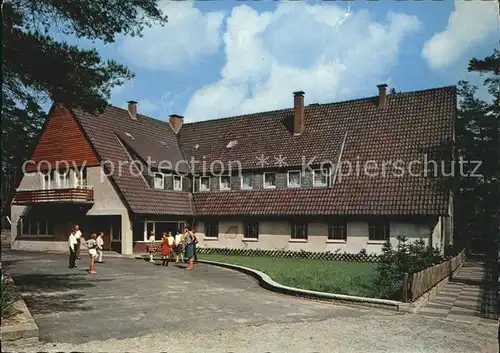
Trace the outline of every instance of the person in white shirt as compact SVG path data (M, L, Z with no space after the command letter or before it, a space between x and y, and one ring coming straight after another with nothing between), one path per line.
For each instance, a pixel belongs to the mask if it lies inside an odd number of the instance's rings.
M69 258L69 268L75 268L76 266L76 247L78 242L76 238L75 231L76 230L73 230L70 235L68 239L69 251L70 249Z
M153 230L150 234L149 241L149 246L150 262L152 262L153 264L154 260L153 258L155 243L155 233Z
M77 224L74 225L75 236L77 240L76 251L76 257L77 259L81 259L80 255L81 241L82 233L79 229L79 225Z
M89 270L89 274L94 274L96 273L95 268L95 258L97 255L97 247L96 234L92 233L90 238L87 242L86 245L88 249L90 260Z
M176 263L179 263L179 255L181 258L181 262L185 263L184 262L184 255L183 238L183 234L181 234L178 230L175 236L175 247L176 259Z
M103 253L103 247L104 243L103 238L104 233L102 232L100 232L98 236L96 241L97 243L97 251L98 257L97 261L98 263L102 263Z

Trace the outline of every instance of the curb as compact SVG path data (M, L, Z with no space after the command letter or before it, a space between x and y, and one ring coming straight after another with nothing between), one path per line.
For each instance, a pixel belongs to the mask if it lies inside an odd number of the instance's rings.
M341 303L354 304L402 312L410 312L413 306L409 303L404 303L396 301L372 298L346 295L321 292L296 288L282 285L276 282L268 275L260 271L241 266L206 260L199 260L200 263L203 263L236 270L251 276L257 279L260 286L268 290L282 294L311 299L340 302Z
M9 326L1 326L1 337L2 341L18 341L21 343L39 342L39 329L27 306L22 298L21 298L13 304L13 309L18 311L20 316L23 323L15 325ZM15 285L15 282L9 277L8 281Z

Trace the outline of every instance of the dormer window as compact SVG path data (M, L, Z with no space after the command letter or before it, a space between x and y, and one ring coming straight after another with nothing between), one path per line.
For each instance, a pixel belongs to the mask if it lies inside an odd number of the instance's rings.
M237 145L238 143L238 141L237 140L233 140L231 141L227 144L226 148L231 148Z
M252 181L252 174L248 173L246 173L242 175L241 180L241 189L243 189L248 190L253 188Z
M287 184L289 188L297 188L301 186L301 171L289 171L288 173L287 180Z
M264 174L264 188L266 188L271 189L276 187L276 184L275 173L269 172L265 173Z
M204 177L200 177L200 188L199 186L200 191L209 191L210 189L210 177L206 176Z
M220 190L226 190L224 191L231 190L231 180L230 176L220 176Z
M164 141L160 141L162 140L158 141L161 142L159 143L166 147L168 147L167 143Z
M163 189L164 187L164 174L162 173L155 173L154 176L154 182L153 184L155 189Z
M193 149L196 150L199 148L199 144L197 144L193 146Z
M323 169L317 169L313 170L313 186L316 187L324 187L328 185L329 169L325 168L321 168Z
M125 135L130 138L130 139L135 140L134 136L127 132L125 132Z
M176 191L182 191L183 181L183 180L182 176L178 176L174 175L173 178L173 189Z

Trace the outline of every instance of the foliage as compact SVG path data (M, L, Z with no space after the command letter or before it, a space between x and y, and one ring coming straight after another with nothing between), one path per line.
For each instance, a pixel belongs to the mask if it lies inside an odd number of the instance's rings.
M389 240L383 245L381 259L377 266L376 271L377 275L374 281L374 297L396 300L400 300L402 296L404 274L416 273L428 267L441 263L444 259L440 254L438 249L428 247L423 239L420 239L408 244L408 240L404 237L398 236L398 245L395 250Z
M109 99L112 87L120 85L134 76L126 67L112 60L103 60L95 49L83 49L64 40L86 38L94 42L113 43L118 35L140 35L145 26L150 26L155 23L165 24L167 19L160 9L156 0L131 1L127 0L62 1L54 0L12 0L2 2L3 37L2 50L3 57L2 68L3 77L2 94L2 214L6 213L15 187L21 176L21 162L28 159L46 116L41 106L55 100L70 107L78 107L91 112L104 109Z
M1 317L4 318L9 317L12 313L11 309L13 304L17 299L17 293L14 284L11 282L7 281L7 278L2 271L1 280Z
M492 55L481 60L475 58L470 61L468 70L472 72L479 72L484 78L484 85L488 90L491 100L484 100L477 97L478 88L463 81L459 82L458 89L460 100L457 114L456 139L458 157L466 161L481 161L480 169L474 172L481 177L471 176L476 163L468 163L463 165L463 171L458 182L457 199L459 203L458 213L456 214L459 245L467 247L474 252L490 251L495 254L500 239L498 235L500 215L498 204L500 189L500 101L500 51L495 49Z
M375 265L371 263L362 263L338 261L280 258L249 256L232 256L217 254L204 255L199 254L198 257L203 260L210 260L238 265L258 270L267 274L275 281L283 285L304 289L331 293L362 296L370 296L373 292L373 279L375 275Z

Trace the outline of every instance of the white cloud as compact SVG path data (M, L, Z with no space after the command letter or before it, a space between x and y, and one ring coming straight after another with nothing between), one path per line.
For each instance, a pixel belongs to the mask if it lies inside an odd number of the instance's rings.
M384 23L376 23L366 10L356 11L337 29L337 25L346 12L346 8L331 4L311 5L303 3L289 3L281 2L275 11L260 13L245 5L234 8L227 22L227 30L224 35L226 62L221 71L221 79L198 90L189 102L184 115L189 122L210 118L291 107L293 90L302 90L306 92L306 103L332 101L358 94L376 94L375 84L390 75L388 69L397 61L400 44L407 36L419 29L420 23L416 17L389 12Z
M488 36L499 28L499 11L497 1L471 1L455 0L455 9L450 15L447 27L444 31L436 34L429 40L425 43L422 52L422 57L427 60L429 66L434 69L440 69L448 67L463 55L472 46L488 38Z
M193 1L172 1L162 0L159 7L168 15L168 23L164 26L157 25L150 28L145 28L142 37L125 37L119 45L119 50L126 60L140 67L151 69L172 70L178 69L187 63L192 63L201 57L217 52L221 41L221 27L224 16L223 12L210 12L204 13L194 7Z

